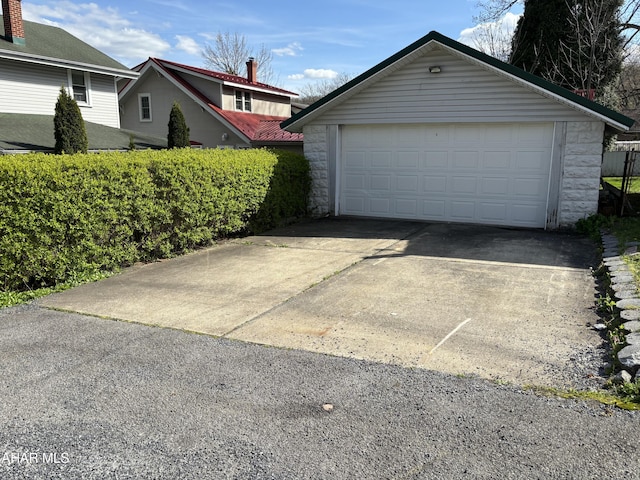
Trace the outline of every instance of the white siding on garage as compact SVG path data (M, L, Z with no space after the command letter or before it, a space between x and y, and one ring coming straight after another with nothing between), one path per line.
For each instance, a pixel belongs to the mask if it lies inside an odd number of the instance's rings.
M585 121L585 115L555 101L550 100L490 71L465 61L443 49L437 48L390 74L314 120L318 124L408 123L427 122L447 123L460 122L531 122L546 121L550 118L560 121ZM441 73L429 74L429 66L441 66Z
M546 221L553 134L553 123L521 124L403 124L344 126L342 133L340 213L349 215L488 224L528 227L545 227Z
M68 69L30 64L7 60L0 60L0 112L7 113L54 115L57 99L62 86L68 87ZM117 95L114 77L92 73L90 77L91 87L91 107L81 107L83 118L88 121L118 128L119 122Z

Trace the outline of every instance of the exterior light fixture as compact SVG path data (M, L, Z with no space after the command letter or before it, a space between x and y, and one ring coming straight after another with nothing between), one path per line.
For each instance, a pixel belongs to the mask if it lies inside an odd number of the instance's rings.
M441 67L439 66L430 66L429 68L429 72L432 73L440 73L441 71Z
M229 137L228 133L223 133L222 136L222 141L224 141L228 140Z

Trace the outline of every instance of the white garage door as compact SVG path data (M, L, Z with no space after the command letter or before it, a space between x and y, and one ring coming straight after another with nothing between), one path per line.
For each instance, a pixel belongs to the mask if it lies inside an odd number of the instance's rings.
M342 130L339 189L339 213L350 215L533 227L545 227L553 132L553 124L467 124L433 125L421 124L417 125L377 125L345 126Z

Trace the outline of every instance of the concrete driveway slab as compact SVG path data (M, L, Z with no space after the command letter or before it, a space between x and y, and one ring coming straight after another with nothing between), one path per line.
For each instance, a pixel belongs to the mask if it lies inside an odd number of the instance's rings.
M232 241L185 257L129 269L120 275L43 299L41 306L200 332L250 342L351 357L512 382L575 387L575 370L564 368L576 352L597 350L603 340L587 326L598 321L593 308L595 285L589 269L596 261L594 245L582 237L565 233L521 230L464 225L433 224L346 218L333 218L303 223L263 235Z
M419 229L421 225L409 222L388 222L371 220L358 223L357 227L346 224L343 231L329 235L321 222L310 222L275 231L272 235L256 236L230 241L181 257L133 267L116 276L44 298L39 302L41 306L103 317L181 329L221 336L369 255L387 247ZM357 231L359 236L349 235L349 230Z
M396 257L375 257L366 260L233 332L228 336L241 340L385 362L411 367L421 367L456 374L470 374L522 384L541 384L572 387L572 379L565 376L565 366L577 347L600 344L601 339L586 327L586 322L595 317L589 307L593 302L593 283L587 270L507 264L400 255Z

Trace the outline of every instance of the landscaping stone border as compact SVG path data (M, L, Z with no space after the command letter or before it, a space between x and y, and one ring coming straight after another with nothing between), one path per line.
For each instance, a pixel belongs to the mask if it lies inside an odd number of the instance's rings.
M635 280L624 259L623 255L640 255L638 249L640 242L630 242L621 247L618 238L611 234L602 232L603 252L603 262L609 273L611 281L610 289L616 302L616 307L623 322L621 326L625 333L626 345L617 354L617 358L624 369L615 376L619 381L626 382L632 381L635 373L635 380L640 379L640 294ZM620 251L624 251L621 256Z

